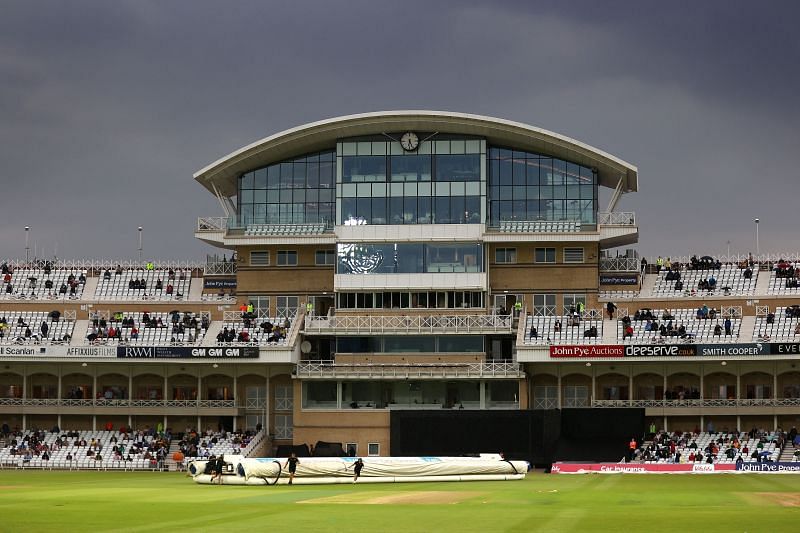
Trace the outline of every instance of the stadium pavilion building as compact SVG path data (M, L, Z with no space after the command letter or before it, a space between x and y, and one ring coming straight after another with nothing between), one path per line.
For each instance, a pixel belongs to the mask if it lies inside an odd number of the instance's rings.
M237 150L196 173L194 178L219 200L226 216L198 218L196 237L228 252L201 265L123 264L119 274L115 262L52 265L16 262L16 285L1 302L12 328L21 314L37 328L42 319L70 336L36 342L9 331L0 347L0 417L22 427L100 428L106 425L253 428L260 424L275 444L339 442L365 455L388 455L392 448L392 416L397 413L531 410L637 408L664 429L775 427L797 425L800 388L793 337L798 318L784 315L797 296L767 259L752 265L702 262L696 269L677 268L686 287L678 290L663 270L644 269L631 246L639 240L635 214L615 210L621 195L638 191L638 168L616 157L568 137L512 121L466 114L430 111L396 111L344 116L286 130ZM98 328L133 316L138 324L144 312L162 319L165 328L144 328L134 340L126 323L119 339L86 340ZM686 335L661 337L643 320L632 321L632 335L617 318L650 308L657 322L685 325ZM55 285L81 273L86 277L73 294L47 292L40 285L46 277L60 276ZM715 290L691 291L699 279L716 278ZM715 318L697 319L696 309L707 304ZM613 320L603 315L608 300L619 306ZM174 285L171 293L153 288L158 279ZM608 206L599 206L600 187L608 189ZM196 330L187 323L192 316L205 326ZM716 323L729 326L730 334L715 332ZM225 330L236 331L236 338L223 340ZM130 285L145 277L147 289Z

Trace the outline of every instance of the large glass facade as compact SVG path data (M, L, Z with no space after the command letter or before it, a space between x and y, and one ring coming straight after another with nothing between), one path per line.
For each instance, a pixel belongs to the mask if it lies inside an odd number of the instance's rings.
M336 168L336 151L327 151L308 155L277 163L244 174L239 178L238 197L238 226L245 227L252 224L314 224L318 223L333 224L335 209L334 189Z
M344 141L337 144L339 181L337 187L339 224L424 224L479 223L485 221L485 141L481 139L449 138L434 135L433 140L423 140L416 152L405 152L396 140Z
M376 273L385 274L414 273L483 272L482 245L477 243L463 243L459 244L443 243L382 243L378 244L360 243L338 243L337 248L337 274L357 274Z
M499 226L502 221L577 221L589 225L596 224L597 200L597 175L592 169L559 159L528 152L492 147L489 151L488 183L489 187L489 222L491 226Z
M477 335L444 335L440 336L418 335L406 336L387 336L359 337L341 336L336 339L336 353L480 353L484 351L484 337Z

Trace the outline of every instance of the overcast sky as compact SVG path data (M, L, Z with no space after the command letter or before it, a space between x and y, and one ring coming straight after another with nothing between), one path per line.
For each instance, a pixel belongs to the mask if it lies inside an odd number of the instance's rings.
M625 196L617 209L637 211L640 231L639 251L649 256L725 252L728 240L733 253L754 250L754 217L759 217L761 251L800 250L797 226L799 177L795 160L800 149L800 41L796 23L800 2L676 1L431 2L427 1L242 1L3 1L0 5L0 257L24 257L24 225L30 225L31 253L68 258L136 258L138 225L144 227L144 255L162 259L200 259L213 250L192 237L197 216L223 214L216 200L192 179L192 173L237 148L288 127L338 115L392 109L437 109L490 115L520 121L567 135L616 155L639 167L640 192Z

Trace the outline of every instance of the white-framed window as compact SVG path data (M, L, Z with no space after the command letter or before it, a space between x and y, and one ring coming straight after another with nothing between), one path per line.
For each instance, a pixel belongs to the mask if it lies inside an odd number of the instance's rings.
M299 296L276 296L276 313L279 318L294 317L297 312L299 304Z
M571 307L577 309L579 303L586 304L586 294L563 294L563 308L565 314L570 311Z
M270 296L252 295L248 297L249 303L252 303L254 308L254 312L257 316L261 316L268 315L270 310Z
M245 417L245 426L246 430L255 431L256 427L260 424L263 428L264 422L264 418L263 414L247 414Z
M293 250L279 250L277 253L277 266L295 266L298 264L297 251Z
M556 249L548 247L549 248L535 248L535 263L556 263Z
M326 265L336 265L336 252L333 250L317 250L315 253L315 263L317 266Z
M547 386L535 386L533 389L533 397L534 409L555 409L558 407L557 386L553 385Z
M585 407L589 407L589 394L587 386L564 386L563 407L572 408Z
M563 250L563 255L564 263L584 263L584 248L580 247L574 247L566 248L566 246Z
M359 444L350 442L345 444L345 452L347 456L357 456L358 454L358 445Z
M534 294L533 298L534 304L534 316L556 316L556 294Z
M513 264L517 262L517 248L495 248L495 263L500 264Z
M246 386L246 409L263 409L266 405L266 386Z
M275 414L275 421L274 434L276 440L289 440L293 438L293 414Z
M270 251L250 251L250 266L270 266Z
M275 402L274 411L293 411L293 387L290 383L289 385L275 385Z
M378 443L368 443L368 456L379 456L380 454L380 444Z

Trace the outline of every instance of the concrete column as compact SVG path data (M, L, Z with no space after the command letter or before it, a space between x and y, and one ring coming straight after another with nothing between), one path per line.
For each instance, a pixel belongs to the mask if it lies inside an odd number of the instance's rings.
M594 365L592 368L592 379L591 386L590 401L590 405L594 405L594 401L596 397L596 368Z
M737 415L737 421L736 419L737 427L737 431L741 432L741 416L739 415Z
M22 416L22 432L27 431L27 416L28 415L24 414Z
M742 398L741 391L741 371L740 366L739 368L737 364L736 383L736 399L738 400Z
M92 429L93 431L97 431L97 417L98 416L94 415L92 417Z
M629 368L629 400L632 400L634 395L633 394L634 381L633 378L633 368L631 365Z
M128 416L127 427L130 428L132 427L132 416L130 413Z
M668 423L668 418L665 414L663 417L663 429L665 432L669 431L667 421Z
M57 424L59 428L60 430L62 426L62 416L59 412L57 419Z
M28 400L29 396L27 388L27 369L23 367L23 391L22 398ZM60 395L60 390L59 393Z
M557 380L557 408L560 409L562 408L562 388L561 369L559 365Z
M270 415L269 417L271 403L270 398L271 398L270 381L271 370L268 367L265 382L265 400L263 414L263 420L262 425L266 435L270 435Z
M480 409L486 409L486 382L481 380L480 385L480 397L479 395L480 403Z
M129 371L128 390L128 392L127 396L129 401L133 400L134 391L133 390L133 377L132 368L130 368Z
M663 394L666 394L668 385L667 372L666 367L664 367L663 370L663 389L662 398L660 399L664 399Z
M701 366L700 375L700 397L701 399L705 399L704 381L704 368L705 367ZM704 426L702 429L705 430Z
M199 408L199 403L202 398L202 379L200 374L198 372L197 384L196 407ZM200 432L200 428L198 426L198 432Z
M235 405L239 405L239 397L238 384L237 375L238 374L234 373L233 380L233 398L236 403L235 404Z
M778 417L776 413L774 416L773 414L773 431L777 430L778 426Z
M57 380L57 397L60 399L64 398L64 394L62 390L62 377L63 369L61 365L58 365Z

